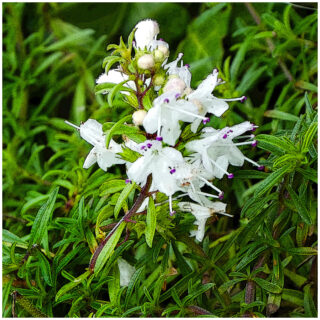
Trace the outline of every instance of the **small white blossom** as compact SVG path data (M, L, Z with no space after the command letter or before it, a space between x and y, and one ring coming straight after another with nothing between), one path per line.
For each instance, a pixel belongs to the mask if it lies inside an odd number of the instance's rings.
M148 176L152 173L152 184L149 191L154 191L158 190L163 193L169 196L170 211L171 215L173 213L172 206L172 195L179 189L176 183L176 179L173 176L173 168L178 164L184 162L182 155L178 150L170 147L162 148L162 142L155 140L148 140L138 145L143 156L139 158L132 164L128 166L127 174L130 180L134 181L141 186L145 185Z
M116 261L118 262L118 266L120 273L120 285L121 287L128 286L133 274L134 274L136 270L135 267L131 266L128 262L121 258L120 258Z
M166 143L173 146L175 144L181 133L180 125L179 121L188 122L192 122L198 116L196 107L191 103L183 99L179 99L180 94L173 91L168 91L154 100L152 108L148 112L143 122L143 125L147 133L153 133L157 132L157 137L161 139Z
M216 177L220 179L222 178L224 174L227 174L229 179L233 178L233 175L227 171L229 164L236 166L242 166L245 160L249 161L261 169L262 168L259 164L244 156L238 148L241 145L248 145L256 146L256 140L235 143L231 140L241 135L245 132L250 130L254 130L255 126L247 121L232 127L227 127L221 130L216 130L212 128L205 128L204 133L202 135L202 139L192 141L186 144L187 151L188 150L196 152L194 155L194 159L201 159L202 164L206 170Z
M193 223L198 226L197 230L193 230L190 232L190 236L195 236L197 240L201 242L203 240L205 232L205 227L207 219L210 217L214 214L218 213L226 215L225 210L227 205L221 202L211 202L210 207L204 207L193 203L187 202L180 202L179 205L180 209L183 211L191 212L197 220Z
M214 69L212 73L199 85L197 89L191 92L186 98L197 106L198 110L198 114L204 116L208 113L210 113L218 117L220 117L229 107L226 101L236 101L238 100L243 102L246 98L244 96L240 98L230 99L224 99L216 98L212 93L216 86L222 83L220 78L218 80L218 69ZM201 120L197 119L193 123L191 127L192 132L196 132Z
M110 167L115 164L122 164L126 162L118 157L117 153L122 152L122 147L111 139L109 144L109 148L107 150L105 143L105 136L102 129L102 125L97 121L93 119L89 119L78 127L66 121L66 123L76 128L80 131L80 136L89 143L94 146L88 155L84 163L83 167L86 169L90 167L97 162L100 168L105 171Z

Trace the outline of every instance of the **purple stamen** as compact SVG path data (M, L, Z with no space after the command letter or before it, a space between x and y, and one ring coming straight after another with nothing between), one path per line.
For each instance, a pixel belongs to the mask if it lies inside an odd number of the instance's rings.
M258 143L259 142L255 141L252 143L252 147L256 147Z
M229 136L226 134L225 134L223 135L223 139L225 139Z
M221 192L218 196L220 200L223 200L224 196L224 192Z
M260 166L259 165L258 170L262 171L266 168L264 166Z
M232 133L234 131L232 130L228 130L227 134L228 133Z
M213 72L215 73L219 73L219 69L218 68L214 68Z
M245 96L243 96L240 101L242 103L244 103L247 99L247 97Z
M152 146L151 142L150 144L149 142L147 145L148 148L151 148Z
M165 98L167 99L164 99L164 103L169 103L169 99Z
M171 213L170 211L170 216L173 216L176 212L177 211L172 211Z
M170 174L172 174L176 172L176 169L174 168L170 170Z
M128 179L126 179L125 182L126 184L131 183L132 183L132 180Z
M204 119L203 120L203 124L205 124L209 122L210 122L210 118L209 117Z
M189 68L190 68L190 65L189 64L185 64L186 67Z
M163 39L161 38L158 40L163 41Z
M160 136L157 136L156 139L158 141L162 141L164 139Z
M177 99L181 97L181 94L177 93L175 96L176 100Z
M232 174L228 174L228 179L233 179L234 178L234 174L230 173Z
M141 146L140 150L141 149L142 150L146 149L146 146L145 145Z

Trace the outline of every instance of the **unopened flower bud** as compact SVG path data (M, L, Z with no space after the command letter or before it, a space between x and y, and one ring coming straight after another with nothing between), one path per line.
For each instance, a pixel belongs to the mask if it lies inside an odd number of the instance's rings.
M138 59L138 67L142 69L147 70L153 68L155 63L153 56L150 54L146 54L142 56Z
M143 123L143 121L146 115L147 115L147 111L143 110L137 110L139 111L135 111L132 116L133 123L137 126L142 125Z
M165 58L163 52L159 50L155 50L154 53L155 62L163 62L164 58Z
M178 78L171 78L166 84L163 90L165 92L174 91L179 93L182 94L186 86L185 82L182 79Z
M159 45L157 49L158 50L162 52L164 56L164 57L168 57L169 55L169 50L167 46L163 45Z
M161 86L163 85L165 80L164 76L160 75L156 75L155 77L154 75L153 82L155 86Z

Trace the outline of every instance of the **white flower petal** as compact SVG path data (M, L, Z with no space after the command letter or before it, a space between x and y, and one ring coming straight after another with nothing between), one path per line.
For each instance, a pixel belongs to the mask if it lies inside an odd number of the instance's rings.
M159 32L159 26L157 22L149 19L141 21L134 27L136 28L135 35L136 47L142 49L146 48L148 49L151 41L156 39L157 36Z

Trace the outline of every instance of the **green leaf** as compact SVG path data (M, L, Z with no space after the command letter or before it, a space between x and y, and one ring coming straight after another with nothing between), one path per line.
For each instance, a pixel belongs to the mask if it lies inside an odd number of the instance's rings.
M264 142L280 149L281 150L289 152L294 152L296 151L295 147L292 143L291 141L285 140L276 136L269 135L263 134L261 134L256 136L256 140L260 142Z
M97 274L100 272L107 261L112 254L114 249L116 246L119 240L123 230L125 228L126 224L127 223L122 222L118 228L110 238L100 253L97 259L94 269L94 273Z
M312 181L316 183L318 183L318 174L316 170L311 168L307 168L305 169L301 168L297 168L297 171L301 173L305 178Z
M106 148L110 147L109 146L110 141L112 137L116 131L123 123L131 120L132 119L132 115L130 114L121 119L116 123L113 125L111 129L109 129L106 135Z
M143 269L144 271L144 266L142 266L142 267L135 271L135 272L132 276L128 285L128 286L125 299L124 305L124 309L127 309L128 304L132 295L135 286L136 286L142 275Z
M264 115L267 117L278 119L280 120L291 121L295 122L299 120L299 117L296 116L292 114L277 110L269 110L264 113Z
M268 248L268 245L264 245L262 246L261 246L254 251L254 253L247 255L246 254L242 260L241 260L237 266L236 265L235 271L239 271L241 270L254 260L264 251Z
M146 242L151 249L152 247L152 245L156 227L156 222L157 218L156 215L156 211L153 198L151 197L149 197L148 207L147 210L146 227L145 234Z
M121 157L123 159L132 163L133 162L135 162L138 158L142 156L141 154L135 151L131 150L131 149L124 146L122 146L122 152L118 153Z
M114 86L111 90L108 95L108 103L110 107L113 107L113 101L116 94L122 90L124 84L129 81L129 79L124 81L123 81ZM128 88L124 91L132 91L132 89Z
M180 252L174 240L171 242L173 250L177 260L177 264L179 268L182 275L184 276L192 272L192 270L188 264L185 260L183 256Z
M53 212L54 206L59 189L58 187L51 192L47 201L39 210L32 226L32 227L29 240L29 244L30 248L33 244L40 244L40 243L47 228L49 220Z
M281 293L282 289L277 285L269 282L263 279L259 278L254 278L253 280L262 288L269 292L274 293Z
M300 200L298 196L289 184L286 188L287 189L289 193L294 205L297 209L297 211L300 217L306 224L310 225L312 224L312 220L310 215L304 203Z
M295 290L289 289L285 289L284 287L282 294L282 299L291 303L295 304L299 306L303 306L304 300L304 296L302 292Z
M256 190L254 196L256 197L260 197L264 194L277 183L281 180L281 179L290 169L291 168L289 164L286 165L272 173L262 182Z
M304 305L305 313L306 317L310 317L317 318L317 310L312 297L310 289L311 289L311 284L309 284L304 287Z
M86 272L82 274L78 277L72 280L74 281L70 282L62 287L57 293L55 299L55 301L58 301L60 297L61 297L69 291L74 288L80 284L85 282L85 281L91 273L91 271L86 271Z
M298 248L289 248L285 250L290 254L295 255L317 255L318 252L317 249L316 249L309 247L300 247Z
M116 219L122 207L122 206L129 196L132 191L136 188L136 184L133 182L131 182L126 185L122 191L118 199L114 209L114 215Z
M124 180L120 179L112 179L102 184L102 185L99 189L99 194L100 196L104 196L118 192L125 188L126 184Z
M39 261L41 272L45 282L50 286L53 286L51 270L50 264L46 258L41 252L37 251L37 255L39 259Z
M316 133L317 131L318 125L315 121L315 123L313 123L309 126L307 131L303 136L303 140L301 148L301 152L305 153L308 152L308 151Z

